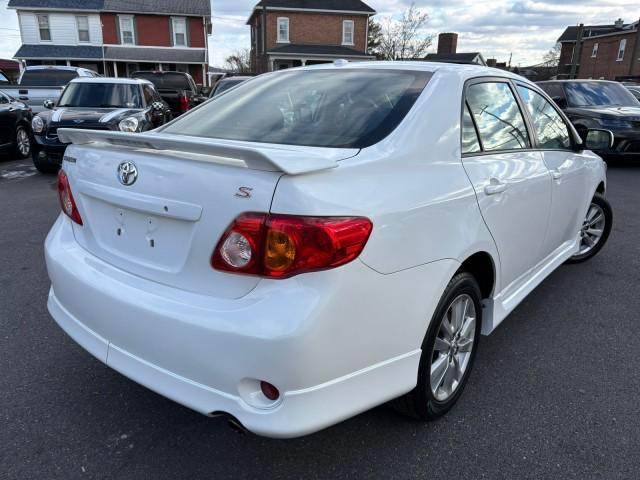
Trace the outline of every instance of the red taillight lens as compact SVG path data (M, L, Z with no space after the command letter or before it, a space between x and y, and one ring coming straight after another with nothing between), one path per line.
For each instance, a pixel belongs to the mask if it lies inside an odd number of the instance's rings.
M70 186L68 178L64 170L60 169L58 175L57 190L62 211L76 223L80 225L84 225L82 219L76 205Z
M186 94L183 93L179 98L181 112L185 112L189 110L189 100Z
M361 217L314 217L247 213L239 216L227 230L217 245L212 258L212 266L219 270L245 274L251 274L274 278L285 278L301 273L333 268L343 265L358 257L366 243L372 230L372 221Z

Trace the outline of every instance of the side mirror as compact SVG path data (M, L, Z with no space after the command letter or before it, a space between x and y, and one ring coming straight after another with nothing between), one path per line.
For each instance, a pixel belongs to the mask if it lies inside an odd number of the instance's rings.
M601 151L608 150L612 148L614 143L614 136L612 132L608 130L594 129L589 129L587 132L584 143L584 148L594 151Z
M567 108L567 102L565 98L563 97L552 97L552 99L557 105L561 110L563 110Z
M44 108L49 109L53 109L55 106L55 102L49 99L48 99L43 102L43 104Z

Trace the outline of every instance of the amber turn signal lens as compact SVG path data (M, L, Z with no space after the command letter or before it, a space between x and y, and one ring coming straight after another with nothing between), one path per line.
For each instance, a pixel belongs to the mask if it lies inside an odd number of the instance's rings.
M296 251L295 244L292 238L284 232L276 230L270 230L267 235L267 239L265 253L265 265L269 270L280 271L286 271L293 263L296 256Z

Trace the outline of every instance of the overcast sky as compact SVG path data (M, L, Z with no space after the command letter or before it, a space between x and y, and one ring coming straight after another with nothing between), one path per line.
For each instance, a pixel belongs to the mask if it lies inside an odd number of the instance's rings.
M627 23L637 20L640 16L639 0L540 0L536 1L520 0L495 0L491 1L467 0L415 0L416 6L431 16L424 33L436 34L445 31L459 32L459 51L480 51L487 58L497 57L499 61L508 61L510 53L513 53L513 65L528 65L540 62L544 53L550 49L566 26L582 22L586 24L611 23L621 16ZM249 27L244 24L257 0L214 0L212 9L214 33L210 39L211 65L222 66L227 55L236 49L249 46ZM5 9L9 0L0 0L0 58L11 58L21 44L15 11ZM411 4L411 0L366 0L378 13L377 17L396 16Z

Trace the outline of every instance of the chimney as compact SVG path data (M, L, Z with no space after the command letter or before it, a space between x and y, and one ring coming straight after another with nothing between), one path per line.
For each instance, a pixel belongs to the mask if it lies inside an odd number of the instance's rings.
M620 18L614 22L616 23L614 24L616 29L622 29L624 25L624 21Z
M438 40L437 54L455 54L457 50L458 33L440 33Z

